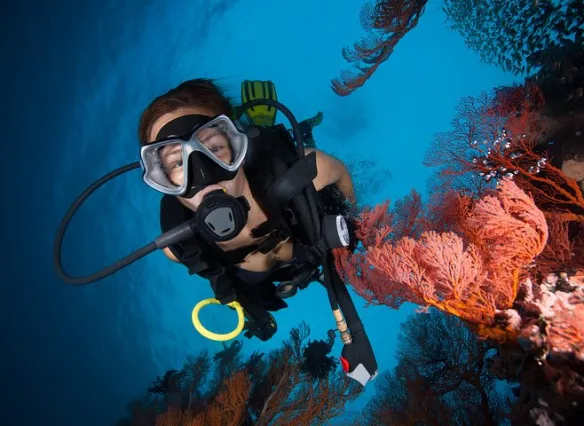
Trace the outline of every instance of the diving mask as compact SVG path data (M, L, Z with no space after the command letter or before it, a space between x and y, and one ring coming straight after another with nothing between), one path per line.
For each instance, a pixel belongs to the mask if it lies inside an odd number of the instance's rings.
M140 154L144 180L150 187L164 194L189 198L206 186L234 178L245 159L248 146L247 136L225 114L212 118L201 115L186 115L171 121L161 128L157 136L157 141L141 147Z

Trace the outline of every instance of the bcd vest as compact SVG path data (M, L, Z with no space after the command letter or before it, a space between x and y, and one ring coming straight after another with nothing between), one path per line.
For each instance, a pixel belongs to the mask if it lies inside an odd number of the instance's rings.
M271 195L274 183L287 171L298 162L299 156L287 130L281 125L270 128L261 128L259 136L249 141L248 154L244 169L253 197L269 219L251 232L257 238L268 235L262 243L226 252L217 247L214 242L205 241L201 236L197 235L190 239L170 246L169 249L180 262L187 267L189 274L196 274L211 281L214 288L214 281L225 279L237 280L228 272L234 264L242 262L245 257L256 250L265 253L270 252L281 240L290 237L297 245L307 241L307 237L299 219L289 207L290 200L299 187L303 188L312 184L312 179L300 177L292 183L283 182L280 187L290 186L289 194L278 193L280 200L274 200L275 196ZM193 212L181 204L176 197L164 195L161 200L160 217L161 229L165 232L193 217ZM317 197L319 201L318 210L319 214L327 213L331 213L331 202L326 207L322 202L321 197ZM339 207L343 204L340 197L328 194L327 198L336 200L332 203L337 205L333 210L340 211Z

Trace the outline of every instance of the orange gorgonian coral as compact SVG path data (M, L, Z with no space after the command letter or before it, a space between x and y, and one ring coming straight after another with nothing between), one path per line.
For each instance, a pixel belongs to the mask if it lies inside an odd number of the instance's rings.
M462 100L452 124L453 130L436 136L426 157L425 166L441 167L436 177L438 191L450 187L465 187L460 180L463 176L475 175L481 178L477 180L487 183L504 176L512 177L519 187L533 197L537 206L549 217L553 216L558 220L567 222L574 221L584 222L584 195L577 182L551 163L547 153L540 148L543 132L541 109L544 103L541 91L537 85L527 84L497 90L493 96L485 93L478 98L467 97ZM476 192L484 191L483 186Z
M508 179L502 179L496 194L485 196L470 208L466 217L461 219L463 233L447 232L441 233L428 229L418 238L402 237L398 239L392 238L392 215L387 212L387 204L362 214L357 235L362 237L363 247L354 254L341 250L335 251L337 268L343 278L352 285L359 294L371 303L384 304L397 309L405 300L424 306L432 306L457 316L474 325L482 336L502 340L514 335L510 329L500 330L495 325L496 312L511 308L517 295L520 278L524 270L544 248L548 238L548 230L544 215L534 204L532 199Z

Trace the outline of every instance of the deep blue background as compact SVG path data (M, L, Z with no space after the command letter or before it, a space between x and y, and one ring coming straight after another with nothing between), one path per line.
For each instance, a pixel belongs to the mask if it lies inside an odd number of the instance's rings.
M122 415L126 404L167 368L180 367L185 355L206 348L216 351L220 346L197 335L190 322L190 311L198 300L212 295L207 282L189 276L180 265L169 264L160 252L95 285L75 289L58 281L51 266L52 242L59 220L75 197L93 180L115 168L137 160L137 121L148 101L184 80L197 77L217 78L236 97L243 79L272 79L277 85L279 98L301 119L322 110L326 120L315 132L319 147L352 164L373 160L376 167L354 169L358 187L364 189L362 201L377 202L399 198L415 188L425 194L425 182L431 171L420 164L435 132L447 130L459 99L513 81L513 77L480 62L478 56L465 48L460 37L446 29L439 1L431 1L417 28L408 35L367 84L349 97L337 97L330 88L330 80L346 67L340 51L360 38L359 13L361 2L350 0L222 0L139 0L77 2L61 0L49 2L22 1L2 6L2 111L2 192L3 250L1 272L2 425L111 425ZM159 195L145 187L138 172L133 172L108 185L89 200L74 220L65 243L65 268L78 275L93 272L157 236ZM280 333L269 343L245 341L245 352L278 346L291 327L306 319L317 338L334 325L323 289L314 286L290 301L291 308L278 314ZM412 307L395 312L383 307L360 309L382 369L391 368L399 324ZM214 327L225 330L233 325L219 308L209 308L205 319ZM375 389L372 385L351 410L360 409Z

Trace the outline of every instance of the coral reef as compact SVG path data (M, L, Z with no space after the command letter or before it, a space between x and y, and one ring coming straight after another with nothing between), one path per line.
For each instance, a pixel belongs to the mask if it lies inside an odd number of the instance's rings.
M578 182L564 173L561 165L555 165L548 157L548 151L541 144L545 139L545 128L541 121L540 111L544 103L539 87L528 84L495 91L494 95L484 94L478 99L465 98L459 106L457 115L453 123L454 131L438 134L434 140L425 160L426 166L441 167L437 179L443 188L452 184L457 177L471 173L476 175L487 183L504 176L514 179L521 188L529 192L534 198L537 205L547 214L559 215L565 221L584 221L584 197ZM472 188L482 191L485 186Z
M498 355L490 360L499 378L519 384L514 390L518 397L512 408L512 423L524 425L567 425L583 414L584 382L584 315L582 278L584 274L584 199L581 176L566 168L566 159L578 160L579 147L571 148L561 137L572 135L557 129L578 129L581 120L577 111L559 125L548 114L549 107L539 86L528 84L498 89L479 98L464 98L450 132L437 135L426 160L426 165L440 167L434 178L433 194L428 205L423 207L419 195L414 191L390 212L388 203L363 212L357 233L363 245L354 255L337 250L337 268L366 300L396 308L407 300L423 307L432 306L461 318L481 337L495 343ZM560 136L551 144L547 142L550 134ZM500 194L493 198L495 187Z
M477 339L473 332L456 317L442 313L431 308L427 314L414 314L403 324L399 335L396 359L397 365L393 370L382 373L376 384L376 393L365 409L362 424L367 425L477 425L495 425L503 423L509 408L504 394L497 389L496 377L489 369L489 361L494 352L488 341Z
M358 221L356 235L362 242L362 248L353 253L341 250L336 250L336 264L341 276L354 287L356 291L368 301L397 308L406 300L422 306L432 306L455 315L473 324L483 336L503 340L513 336L513 331L494 328L496 311L510 308L517 294L520 276L525 273L524 269L544 248L549 233L542 212L535 207L532 200L509 179L503 179L495 196L485 196L471 207L466 217L459 218L464 233L436 232L429 220L418 221L419 225L426 228L418 239L392 234L393 216L387 212L387 204L371 210L365 210Z
M519 333L518 341L501 345L496 356L490 360L490 369L500 379L518 385L514 390L518 399L512 410L512 418L516 424L535 425L568 425L577 424L584 414L584 271L570 275L565 273L549 274L538 286L528 279L523 284L513 309L503 313L507 319L514 318L513 323Z
M459 318L497 354L483 357L500 379L516 384L510 419L514 425L573 425L584 416L584 37L584 9L581 1L545 2L444 0L444 10L452 28L462 34L468 46L478 52L484 61L514 72L531 74L524 84L497 88L480 96L462 98L451 131L437 134L424 164L438 169L431 182L429 202L425 206L415 191L389 209L389 203L363 210L355 231L361 242L354 253L340 249L335 251L337 270L367 302L397 308L406 301L420 305L422 311L434 308ZM397 424L462 422L453 419L448 404L423 372L397 369L391 380L394 386L387 395L396 404L378 406L378 412ZM364 84L382 62L389 58L398 40L416 25L426 2L382 2L392 6L384 16L400 16L387 39L373 37L344 52L347 61L366 64L353 75L346 73L332 84L335 91L343 97ZM364 9L363 17L379 16L379 2ZM494 424L502 418L485 418L480 424ZM454 376L461 380L468 376L459 370ZM451 377L444 371L441 381ZM417 397L413 405L407 396Z
M416 303L424 310L433 307L462 319L478 336L494 345L497 355L489 361L500 379L519 383L517 402L513 406L514 424L535 425L548 418L551 425L567 425L583 413L584 405L584 268L566 272L549 270L539 285L532 280L542 276L542 271L555 265L552 261L559 246L566 257L571 257L565 246L557 245L558 236L548 239L548 227L543 213L511 178L503 178L499 182L496 196L486 195L478 200L460 196L442 202L443 215L437 214L439 204L425 210L415 192L402 202L394 212L389 211L388 204L364 211L358 221L356 233L362 244L354 253L336 249L336 264L340 274L369 302L397 308L406 301ZM441 413L445 407L428 381L415 375L399 379L414 387L405 389L411 393L419 386L427 386L423 400ZM568 259L571 265L581 264L583 259ZM394 230L395 216L403 226ZM452 373L462 381L465 374Z
M524 85L495 89L492 94L484 93L478 98L464 98L459 106L457 115L453 121L453 130L436 136L426 157L425 165L439 168L432 180L433 192L445 196L451 187L472 196L480 196L496 185L497 181L503 177L511 178L523 190L530 194L538 208L544 212L550 230L547 245L535 264L534 278L539 280L549 272L563 269L574 270L584 267L584 162L579 153L584 146L569 138L572 133L577 139L579 120L575 114L559 125L546 114L551 105L546 102L539 87L528 82ZM558 131L558 126L572 131Z
M224 344L223 349L211 358L207 352L189 357L181 370L171 370L154 382L148 389L149 393L132 402L129 407L130 417L119 421L118 426L156 426L267 425L306 426L316 424L327 424L332 419L341 415L345 404L357 398L362 389L355 381L346 377L343 372L336 369L336 362L329 355L334 339L334 334L326 341L307 341L311 329L303 323L291 331L290 338L279 348L267 354L254 353L244 362L241 356L242 342L236 341L229 345Z

